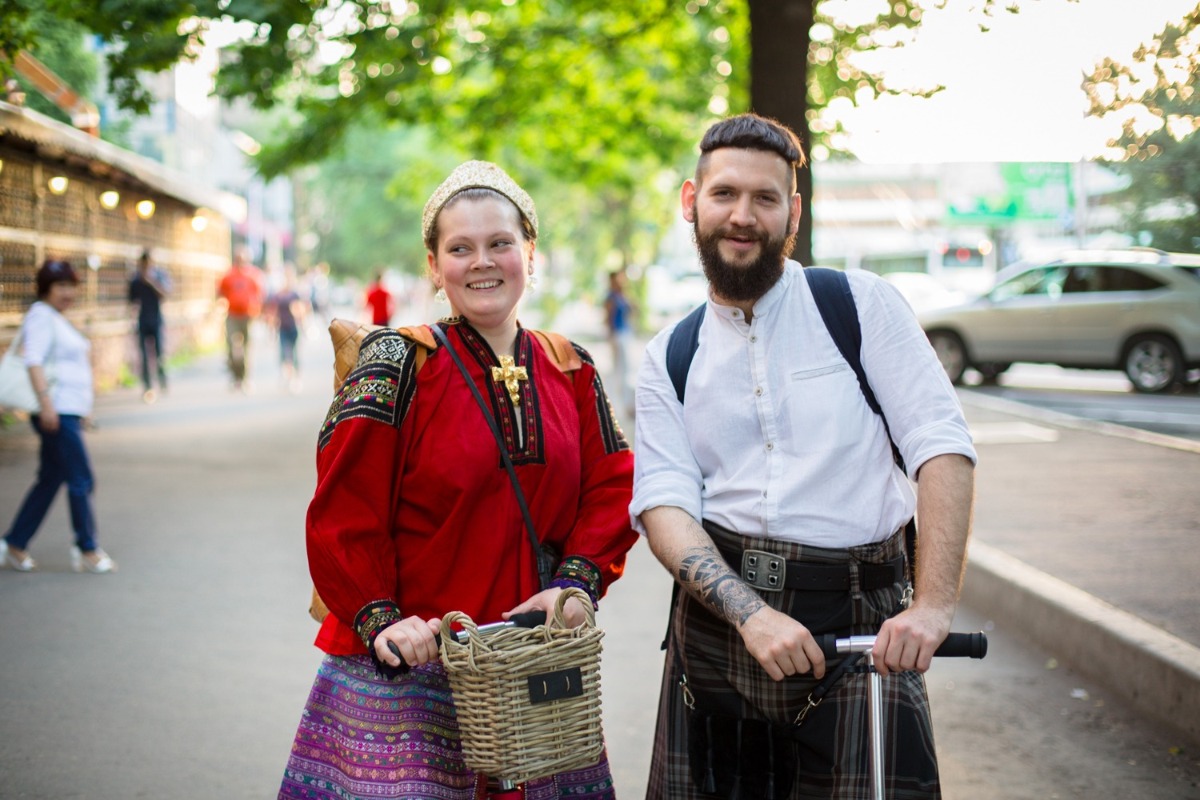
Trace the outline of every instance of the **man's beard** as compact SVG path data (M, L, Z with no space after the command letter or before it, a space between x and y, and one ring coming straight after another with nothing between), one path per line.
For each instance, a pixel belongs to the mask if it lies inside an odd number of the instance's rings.
M693 216L693 234L704 273L715 295L723 299L735 302L757 301L783 276L785 259L795 245L796 233L775 237L755 231L745 233L745 237L755 239L759 244L759 255L752 261L742 266L735 265L726 260L719 251L719 242L732 230L728 227L715 230L707 236L702 236L699 230L698 216Z

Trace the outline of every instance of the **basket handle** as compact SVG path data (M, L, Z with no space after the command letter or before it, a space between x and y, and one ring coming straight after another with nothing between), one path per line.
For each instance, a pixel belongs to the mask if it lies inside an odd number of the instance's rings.
M557 597L552 617L547 624L547 628L552 627L570 629L563 615L565 603L573 597L579 600L585 609L585 621L581 626L590 627L595 627L595 611L591 600L587 593L577 587L570 587L563 590Z
M441 623L441 631L440 638L442 647L456 646L463 647L467 645L459 642L456 633L451 626L457 621L468 635L468 641L479 641L477 625L467 613L460 611L453 611L443 616Z

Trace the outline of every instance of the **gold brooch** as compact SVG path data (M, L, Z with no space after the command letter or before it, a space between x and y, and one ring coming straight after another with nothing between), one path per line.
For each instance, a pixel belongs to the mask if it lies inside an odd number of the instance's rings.
M491 367L492 379L498 382L503 382L509 394L511 402L515 405L519 402L520 396L519 392L520 386L519 381L528 381L528 374L526 368L516 366L513 357L508 355L501 355L499 359L501 367Z

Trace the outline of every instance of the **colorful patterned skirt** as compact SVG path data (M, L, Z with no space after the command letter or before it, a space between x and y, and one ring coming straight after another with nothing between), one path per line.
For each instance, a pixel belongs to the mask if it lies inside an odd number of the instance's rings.
M304 709L278 797L309 800L373 800L387 798L428 798L432 800L473 800L483 781L464 764L451 691L442 664L434 662L417 668L398 680L380 678L368 656L325 656ZM594 766L530 782L525 788L527 800L589 799L614 798L612 777L606 754Z

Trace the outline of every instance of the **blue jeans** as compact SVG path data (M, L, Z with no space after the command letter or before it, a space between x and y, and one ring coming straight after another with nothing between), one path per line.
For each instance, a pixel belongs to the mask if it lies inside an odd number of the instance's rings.
M22 550L26 549L46 515L60 487L66 482L72 524L75 534L75 543L85 553L96 549L96 528L90 497L94 484L93 475L83 440L81 417L74 415L59 415L60 427L56 432L48 433L40 427L38 415L33 415L31 421L41 440L39 469L36 481L27 494L5 538L10 546Z

